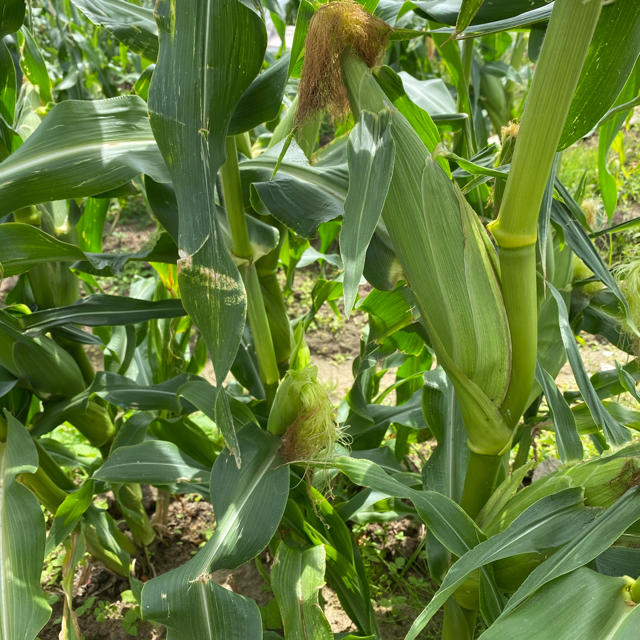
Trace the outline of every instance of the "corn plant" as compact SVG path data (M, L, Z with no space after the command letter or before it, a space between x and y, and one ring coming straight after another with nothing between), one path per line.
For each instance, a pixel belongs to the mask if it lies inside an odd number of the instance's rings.
M379 514L407 514L425 524L429 570L438 588L406 634L417 639L437 611L444 606L443 638L559 637L632 638L640 612L638 447L629 430L640 428L639 414L612 399L625 392L638 397L638 266L627 265L615 279L592 242L593 232L578 201L556 176L561 151L594 129L600 130L600 181L608 212L617 195L606 166L606 152L639 100L640 7L635 0L559 0L428 2L416 8L377 2L298 3L292 46L285 45L286 7L224 0L143 3L115 0L26 3L5 0L0 7L0 260L3 277L17 277L0 310L0 545L0 639L34 639L51 614L38 581L44 554L65 545L63 638L81 637L72 605L73 571L84 551L129 581L144 618L167 627L167 639L334 638L318 596L328 582L354 626L349 638L381 638L363 563L349 524ZM217 527L208 542L186 564L141 584L130 561L157 536L140 497L145 483L168 493L198 492L213 504ZM369 317L349 392L336 414L304 340L314 315L325 302L335 307L340 298L347 317L357 309ZM133 254L105 254L101 241L110 202L136 192L160 226L150 245ZM271 583L280 623L269 626L255 602L215 583L213 571L238 567L269 548ZM631 355L628 364L588 377L574 337L582 330L600 335ZM323 263L308 313L290 321L286 293L302 260ZM554 431L560 467L525 487L537 429ZM104 294L100 278L117 278L128 262L150 263L154 274L134 284L126 297ZM64 422L82 433L97 453L93 462L62 448L48 435ZM428 437L435 446L421 469L408 465L409 448ZM94 503L94 496L111 491L129 532ZM579 389L562 394L554 380L568 359ZM280 34L282 46L267 49L266 15ZM338 499L322 489L338 475L344 484ZM88 357L87 344L102 351L102 371ZM526 44L536 64L531 80L523 59ZM362 301L358 289L363 277L374 287ZM394 385L380 389L384 372L395 371ZM600 454L585 460L586 436ZM485 146L493 126L502 143ZM47 532L41 506L52 516ZM341 256L328 254L337 239Z

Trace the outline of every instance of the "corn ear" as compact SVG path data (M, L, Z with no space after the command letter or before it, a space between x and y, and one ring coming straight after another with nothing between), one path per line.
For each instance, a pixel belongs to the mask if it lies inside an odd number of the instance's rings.
M33 338L20 340L15 343L13 349L13 354L17 375L28 382L39 395L62 397L69 397L80 393L85 387L84 379L76 362L65 350L52 340L43 335Z
M327 391L317 379L317 367L309 365L302 369L288 371L277 390L269 416L267 428L271 432L282 437L282 446L279 454L287 461L311 460L320 455L331 455L340 433L334 418L334 412Z
M378 112L383 109L390 109L391 131L396 150L394 169L382 216L409 284L414 293L437 358L453 381L460 402L471 450L481 454L498 454L509 446L512 431L498 410L509 385L511 359L509 329L495 268L497 261L485 230L455 184L450 181L406 119L391 105L363 62L348 52L343 57L343 73L356 118L362 110Z
M640 482L640 461L635 457L621 457L608 459L597 459L576 465L565 471L564 475L572 480L574 485L584 487L585 503L589 506L608 508L632 486Z
M63 419L69 422L81 433L86 437L93 446L97 447L101 447L111 441L115 435L115 428L109 412L107 408L101 404L99 400L90 400L85 406L75 406L71 408L63 414Z

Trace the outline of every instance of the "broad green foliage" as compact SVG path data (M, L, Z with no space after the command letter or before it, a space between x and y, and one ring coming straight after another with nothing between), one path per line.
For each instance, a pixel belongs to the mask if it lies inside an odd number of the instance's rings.
M369 569L371 553L353 527L411 517L428 531L409 559L384 559L390 582L428 581L432 594L406 623L407 640L433 634L433 617L444 608L441 638L636 639L640 607L640 555L638 337L633 263L620 268L619 234L635 233L640 219L607 222L597 203L611 218L623 188L632 199L635 182L623 144L634 129L629 116L640 101L640 9L636 0L431 0L412 3L210 0L5 1L0 7L0 423L0 640L35 640L51 614L39 581L45 554L63 554L61 637L81 638L82 622L74 611L74 574L85 553L129 583L143 620L165 628L168 640L331 640L334 636L320 591L328 585L354 626L343 640L383 640ZM186 563L141 583L171 495L192 494L212 504L216 525L210 537ZM313 332L331 307L339 323L363 319L350 388L326 389ZM217 570L233 570L257 558L273 598L265 607L216 583ZM563 155L593 131L598 135L597 173L564 185ZM588 332L626 352L628 358L590 377L579 348ZM540 454L559 458L548 476L530 475ZM145 484L159 491L152 518L142 497ZM576 383L559 383L559 372L568 361ZM351 109L338 119L321 111L327 104ZM116 502L107 512L95 498L106 493ZM146 239L130 248L130 235Z
M16 480L18 474L35 473L39 464L35 447L23 425L10 415L5 414L1 419L5 438L0 444L0 548L2 552L2 562L0 566L0 639L32 640L51 614L40 585L40 575L44 552L45 533L43 516L39 504L32 494Z

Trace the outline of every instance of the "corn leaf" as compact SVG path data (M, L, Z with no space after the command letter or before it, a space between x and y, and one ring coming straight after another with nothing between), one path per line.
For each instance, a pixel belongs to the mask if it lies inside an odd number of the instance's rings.
M551 219L562 227L566 242L576 254L593 272L598 279L603 282L623 305L628 320L630 320L628 304L615 279L607 267L595 246L582 226L575 217L573 204L577 204L570 197L570 195L561 183L556 182L556 187L567 204L564 204L554 199L551 206Z
M509 600L503 612L503 616L514 610L541 587L549 582L574 570L588 563L613 544L626 529L640 518L640 488L636 486L631 488L611 506L585 527L575 534L573 538L532 572Z
M94 481L90 479L84 482L81 487L67 496L57 510L52 524L47 537L46 543L45 556L49 553L69 535L80 521L87 510L92 504L94 492Z
M38 502L31 492L17 481L16 476L23 473L35 473L38 466L38 454L29 433L13 416L6 412L2 420L6 420L7 430L6 441L0 443L0 548L1 552L0 573L0 640L33 640L49 618L51 610L45 599L40 583L40 576L44 559L45 529L43 514Z
M127 0L72 0L72 4L78 8L90 21L97 25L102 26L133 51L142 55L149 60L155 61L158 53L158 32L151 8L138 6Z
M88 198L85 202L81 218L76 225L78 236L78 246L84 251L95 253L102 253L102 239L104 231L104 225L111 200L108 198Z
M235 108L229 124L229 134L238 134L249 130L264 122L268 122L276 118L280 110L284 91L288 77L289 61L289 54L285 54L256 78L241 96Z
M579 388L595 422L603 431L608 442L615 445L622 445L630 439L630 434L628 430L614 419L605 407L595 391L586 371L575 340L569 321L567 309L561 294L550 284L546 284L557 304L559 313L559 325L565 349Z
M536 8L530 9L532 5L528 0L518 0L512 4L519 7L510 17L497 18L501 14L495 13L492 20L487 16L488 22L480 22L484 15L482 8L474 23L470 25L467 29L457 36L458 39L469 38L531 26L548 20L554 7L545 0L535 0ZM432 30L432 33L449 34L455 34L455 29L451 27L444 27ZM530 39L540 35L544 37L544 29L533 28ZM436 18L440 22L448 22L453 25L454 21L447 21ZM504 1L500 3L504 6L510 3ZM528 6L521 6L525 1ZM538 35L537 31L543 31ZM542 46L540 41L538 47ZM486 7L491 6L487 3Z
M149 94L149 109L152 128L173 179L179 210L179 247L182 253L178 265L180 290L185 308L203 335L218 380L224 380L237 352L245 321L246 297L240 275L228 252L216 218L215 183L217 173L225 160L225 140L235 105L259 71L266 46L266 29L260 17L252 7L235 0L202 0L192 3L159 0L155 12L160 34L160 51Z
M0 215L28 205L55 200L88 196L118 187L140 173L148 174L158 181L167 183L170 179L151 132L145 102L136 96L123 96L104 100L88 101L68 100L55 106L25 143L0 164Z
M53 327L71 323L89 326L122 325L134 324L157 318L171 318L184 316L185 312L179 299L174 299L151 301L133 298L100 294L96 294L87 297L70 306L56 308L37 312L22 317L22 326L30 332L36 331L40 332L45 331Z
M234 455L238 464L241 464L241 454L228 400L224 388L217 389L204 379L190 381L180 388L180 396L210 418L220 430L227 446ZM218 398L220 394L225 395L225 398Z
M196 484L204 484L208 481L209 469L199 464L181 452L174 443L158 440L156 441L147 441L131 446L121 446L111 453L105 462L93 475L93 479L108 482L135 482L162 485L184 482Z
M586 568L581 568L546 585L517 609L499 620L480 636L479 640L499 640L524 637L534 640L545 640L552 637L564 640L581 640L585 638L600 638L610 640L634 640L637 636L640 619L640 607L629 606L629 602L623 597L626 578L605 576Z
M457 17L455 26L456 32L460 32L464 31L474 18L483 4L485 0L462 0L461 7Z
M576 532L593 519L593 514L582 505L583 495L581 488L572 488L544 497L526 510L504 531L480 543L457 561L451 568L431 601L414 622L405 640L415 640L434 615L471 572L489 563L523 553L540 551L563 544L572 538Z
M484 3L479 9L475 16L475 22L488 22L513 18L517 19L523 13L546 4L547 0L492 0ZM415 3L429 18L445 24L456 25L460 15L461 9L466 15L465 5L469 4L469 0L434 0L429 1L422 0ZM473 3L478 4L478 0L472 0Z
M435 491L419 491L411 488L390 475L373 462L366 460L359 460L352 458L342 457L332 461L332 466L345 475L356 484L374 489L393 497L410 499L413 503L419 516L442 545L454 555L461 556L485 539L484 534L461 508L449 498ZM492 619L498 616L503 607L503 598L496 585L491 568L481 568L482 587L484 591L482 612L483 617Z
M292 548L282 542L279 547L272 569L271 582L275 597L281 612L286 637L302 640L333 640L333 634L328 621L319 605L318 594L324 583L325 561L325 549L323 545L317 545L303 551Z
M600 127L598 142L598 177L600 189L607 214L610 219L617 205L617 180L608 169L608 152L614 140L631 109L627 108L618 112L604 123ZM637 61L633 72L628 78L626 83L614 105L621 106L627 103L637 96L640 89L640 61Z
M560 459L564 462L581 460L583 456L583 447L576 426L576 421L571 409L556 385L552 376L538 362L536 369L536 379L544 391L552 416L555 429L557 449Z
M23 23L26 9L24 0L5 0L0 6L0 38L13 33L18 30Z
M280 440L252 425L241 430L238 435L243 456L243 465L239 470L230 452L221 453L211 472L210 489L217 521L216 530L205 546L190 560L182 566L151 580L143 585L141 610L143 617L165 625L168 629L167 640L262 640L262 628L259 610L254 602L221 587L212 581L209 573L219 568L233 568L252 558L267 545L281 519L289 492L289 468L280 462L277 456Z
M349 169L349 189L344 205L344 218L340 233L340 250L344 265L344 277L343 284L346 315L352 310L363 271L367 249L379 220L392 176L395 150L389 127L389 113L374 114L369 112L363 112L359 121L350 134L348 147Z
M618 0L603 7L581 74L558 148L563 149L590 132L612 105L621 92L640 53L640 4L635 0Z
M453 387L442 368L439 367L424 374L425 384L422 393L422 408L429 428L437 441L437 446L430 456L423 468L423 481L425 488L439 492L459 503L462 493L469 452L466 443L466 433Z

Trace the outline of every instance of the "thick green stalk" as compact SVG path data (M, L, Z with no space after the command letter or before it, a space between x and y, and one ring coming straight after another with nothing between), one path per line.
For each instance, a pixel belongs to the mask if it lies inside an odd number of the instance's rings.
M475 518L492 493L495 486L495 482L502 458L502 456L483 455L470 451L469 459L461 503L462 507L471 518Z
M226 138L226 161L220 170L220 175L224 200L224 204L231 233L232 241L231 251L236 257L251 261L253 257L253 251L250 240L246 221L239 168L238 164L236 140L232 135Z
M476 612L463 609L452 596L444 605L444 616L441 640L472 640L474 636L474 632Z
M272 338L261 289L254 263L240 268L248 298L248 318L254 341L254 345L261 379L265 388L266 397L269 404L272 402L279 379L279 371Z
M226 149L227 159L220 172L224 202L232 238L232 254L246 261L240 268L248 300L248 319L254 341L254 345L261 379L263 383L268 403L272 401L279 378L279 371L263 297L253 258L253 250L250 240L246 221L235 138L227 136Z
M501 247L519 247L535 243L538 216L547 181L562 131L588 49L601 10L601 0L563 0L555 3L522 118L510 171L499 216L491 226L492 232Z
M525 408L535 371L537 336L536 271L535 248L539 211L561 133L600 12L602 0L565 0L555 3L530 91L527 98L503 199L498 217L489 227L499 247L502 279L502 291L512 339L512 368L510 385L501 409L508 423L514 426Z

